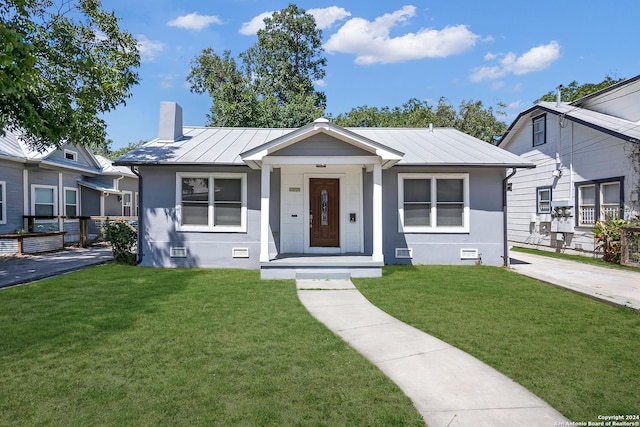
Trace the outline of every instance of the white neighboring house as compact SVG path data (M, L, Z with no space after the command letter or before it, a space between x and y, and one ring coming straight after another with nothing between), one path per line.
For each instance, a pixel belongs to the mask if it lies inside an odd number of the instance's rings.
M544 249L594 251L594 236L591 230L597 221L610 217L630 219L639 213L640 171L640 75L571 102L542 102L521 113L511 125L499 143L500 147L535 163L536 169L520 170L511 178L512 188L508 195L508 240L511 245Z

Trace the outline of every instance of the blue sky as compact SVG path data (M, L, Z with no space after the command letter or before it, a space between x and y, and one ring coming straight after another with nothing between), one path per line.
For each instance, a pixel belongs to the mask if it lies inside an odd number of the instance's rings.
M640 3L635 0L610 0L597 6L580 1L547 1L524 2L501 0L397 1L393 0L301 1L295 3L314 15L323 35L325 54L327 58L326 77L316 85L327 95L327 113L335 116L360 105L398 107L412 97L435 104L441 96L456 107L463 100L480 100L487 106L495 106L499 101L508 105L505 122L509 123L535 100L560 84L576 80L580 83L601 82L606 75L627 78L640 74L640 56L637 52L637 19L640 15ZM104 116L115 149L140 140L150 140L157 136L160 101L176 101L183 107L185 125L204 125L211 103L209 95L192 94L186 81L192 59L209 46L219 54L229 49L234 57L257 41L256 32L265 14L285 8L290 1L237 0L195 1L156 0L152 2L129 0L103 0L103 7L121 17L120 26L137 37L141 53L140 84L133 88L133 96L115 110Z

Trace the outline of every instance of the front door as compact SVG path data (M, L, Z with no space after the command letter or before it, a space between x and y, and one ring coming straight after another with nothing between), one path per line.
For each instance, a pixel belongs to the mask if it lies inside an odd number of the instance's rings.
M339 210L340 200L339 196L340 180L328 178L310 178L309 186L310 190L310 198L309 202L310 212L309 216L310 238L310 247L340 247L339 230L340 213Z

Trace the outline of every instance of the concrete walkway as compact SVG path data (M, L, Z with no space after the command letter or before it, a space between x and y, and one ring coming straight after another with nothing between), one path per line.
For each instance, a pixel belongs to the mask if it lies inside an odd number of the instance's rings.
M358 291L350 280L306 280L297 280L298 296L310 313L377 366L411 399L419 412L430 427L461 426L510 426L554 426L567 421L563 416L539 398L507 377L464 352L446 343L397 320L374 306Z
M608 303L630 307L636 310L640 310L640 272L595 266L578 262L563 260L520 252L511 251L511 266L513 271L551 284L578 292Z
M97 245L86 248L67 248L61 251L36 255L30 255L15 257L0 257L0 289L30 282L74 271L94 265L102 264L113 260L111 247L104 245Z

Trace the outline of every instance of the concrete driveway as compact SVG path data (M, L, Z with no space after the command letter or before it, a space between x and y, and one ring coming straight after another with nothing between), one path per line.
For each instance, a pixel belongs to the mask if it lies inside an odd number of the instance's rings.
M572 261L563 260L520 252L512 251L510 255L512 270L518 273L598 299L612 304L629 307L640 311L640 271L634 271L612 268L601 267Z
M111 247L104 245L97 245L86 248L66 248L60 251L49 253L16 257L0 257L0 289L30 282L85 268L89 266L101 264L112 261L113 257Z

